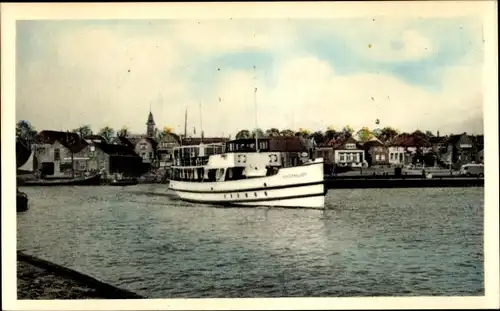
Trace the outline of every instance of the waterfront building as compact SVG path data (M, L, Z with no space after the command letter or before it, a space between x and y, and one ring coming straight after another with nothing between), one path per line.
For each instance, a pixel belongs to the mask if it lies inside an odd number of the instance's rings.
M331 147L334 151L334 163L339 166L362 167L365 162L365 152L362 147L357 140L350 136L349 138L338 141Z
M405 165L419 163L423 163L424 155L432 151L432 147L428 140L424 137L415 133L411 134L404 133L395 137L390 144L388 149L389 155L389 164L396 166Z
M450 135L447 141L447 148L446 157L453 168L458 169L461 165L473 162L475 162L477 157L477 149L476 144L473 137L464 132L464 133L456 135Z
M363 144L363 148L365 151L365 157L367 162L369 166L378 165L389 165L389 150L385 144L375 137L374 137Z
M47 130L43 130L36 135L35 142L33 150L34 154L34 167L40 170L43 175L49 177L57 177L70 176L78 168L80 159L74 157L74 155L85 148L88 144L75 133Z

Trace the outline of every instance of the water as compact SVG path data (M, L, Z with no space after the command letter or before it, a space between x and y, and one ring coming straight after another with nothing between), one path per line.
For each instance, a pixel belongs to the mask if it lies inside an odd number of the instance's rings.
M483 274L483 188L330 190L327 196L328 211L289 209L219 208L181 202L166 191L164 185L139 185L128 187L84 187L20 188L30 197L30 211L17 215L18 249L69 267L109 283L152 298L240 297L323 296L343 297L352 296L484 295Z

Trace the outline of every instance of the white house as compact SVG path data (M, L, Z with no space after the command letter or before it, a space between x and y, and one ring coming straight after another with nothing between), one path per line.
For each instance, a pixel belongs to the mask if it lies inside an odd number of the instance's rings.
M365 159L364 155L365 151L358 146L358 142L352 137L351 137L346 140L337 144L333 146L334 152L334 160L335 164L342 166L360 167L364 165Z

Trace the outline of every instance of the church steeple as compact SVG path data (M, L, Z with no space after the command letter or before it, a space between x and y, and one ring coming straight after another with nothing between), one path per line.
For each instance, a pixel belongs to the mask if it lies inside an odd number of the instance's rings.
M147 136L152 137L154 136L155 126L156 125L154 120L153 115L150 107L150 111L148 117L147 124L146 122L147 128Z

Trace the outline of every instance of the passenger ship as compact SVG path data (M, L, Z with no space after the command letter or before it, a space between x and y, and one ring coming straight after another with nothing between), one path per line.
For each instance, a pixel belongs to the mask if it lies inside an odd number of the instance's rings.
M314 158L314 152L300 136L262 138L258 140L250 139L244 139L234 140L222 143L175 147L173 153L174 162L171 172L170 188L184 201L223 205L312 208L324 208L326 191L323 172L323 158Z

